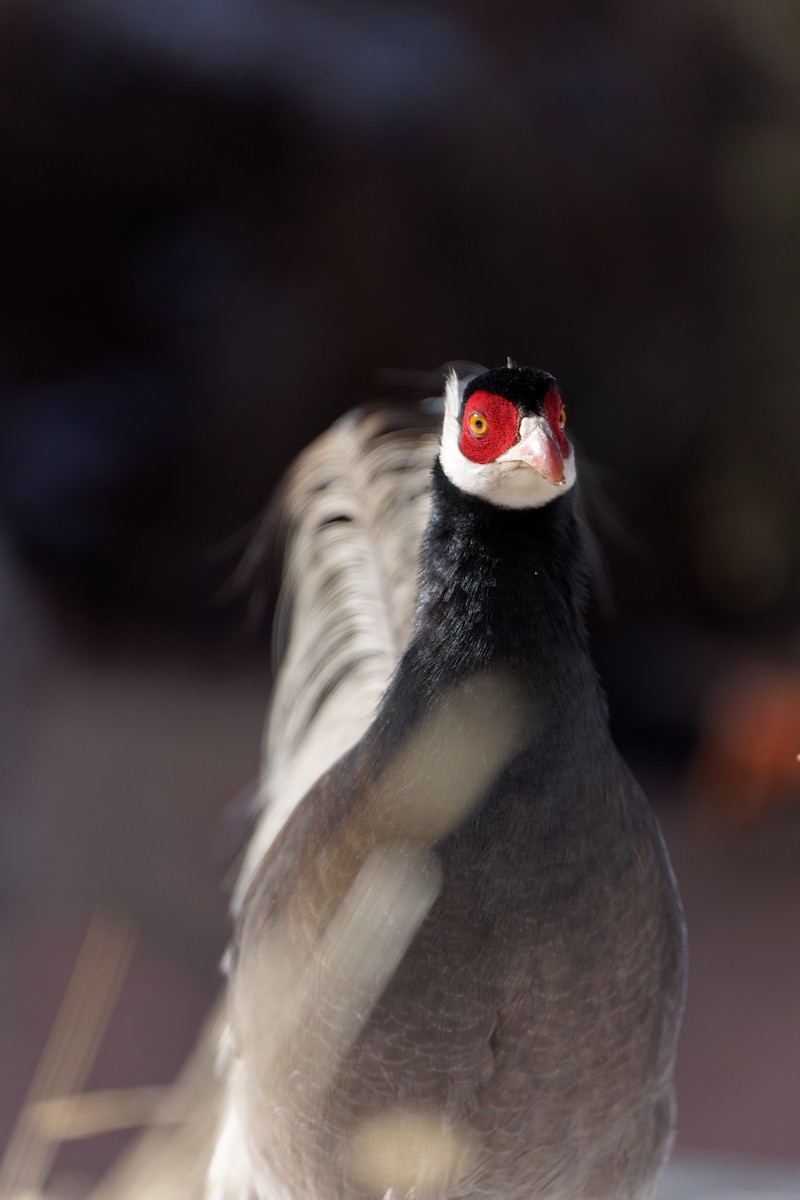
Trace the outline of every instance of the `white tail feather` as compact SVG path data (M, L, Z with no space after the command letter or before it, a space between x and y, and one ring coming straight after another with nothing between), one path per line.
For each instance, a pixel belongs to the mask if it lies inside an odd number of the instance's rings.
M234 903L238 903L275 836L306 791L367 729L381 695L409 636L416 594L418 548L429 509L429 476L438 436L406 413L356 411L344 417L301 454L288 480L284 502L287 536L283 583L275 626L287 646L275 684L266 738L262 817L250 841Z

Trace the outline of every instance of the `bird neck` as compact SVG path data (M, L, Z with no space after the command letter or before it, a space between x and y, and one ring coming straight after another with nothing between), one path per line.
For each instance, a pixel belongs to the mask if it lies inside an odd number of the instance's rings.
M459 676L490 665L506 665L526 671L534 667L538 677L550 665L562 675L589 658L583 614L586 588L581 536L570 492L543 507L519 510L500 508L455 488L436 462L432 483L432 512L422 547L421 578L414 641L421 643L437 666Z
M570 492L539 509L505 510L462 492L447 479L437 462L433 474L431 515L421 549L420 591L412 638L383 697L370 741L379 740L379 761L386 762L398 751L411 728L424 728L429 713L451 710L457 728L468 729L472 705L479 705L489 724L519 719L526 744L535 744L541 777L557 763L576 774L572 812L583 789L579 777L589 757L599 760L608 748L607 708L589 652L583 614L586 587L581 535ZM559 801L553 812L567 811Z
M495 679L514 708L536 713L537 736L557 751L571 754L578 742L597 747L607 740L606 704L589 654L583 616L585 580L580 531L569 492L541 509L504 510L460 491L447 479L437 462L433 474L431 515L422 546L420 591L413 635L383 698L373 733L383 741L382 754L390 755L412 726L471 681Z

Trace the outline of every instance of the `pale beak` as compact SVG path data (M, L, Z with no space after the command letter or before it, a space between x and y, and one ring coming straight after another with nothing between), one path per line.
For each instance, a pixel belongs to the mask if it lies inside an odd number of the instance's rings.
M522 420L520 427L520 440L510 449L502 455L498 461L518 461L534 468L543 479L556 486L565 483L564 460L550 429L545 419L540 417L527 417Z

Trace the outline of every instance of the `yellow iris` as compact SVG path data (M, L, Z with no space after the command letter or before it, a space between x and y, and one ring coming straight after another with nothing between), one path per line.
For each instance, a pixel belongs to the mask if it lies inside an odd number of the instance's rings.
M488 422L482 414L474 412L470 415L468 423L470 430L476 437L481 438L485 436L488 432Z

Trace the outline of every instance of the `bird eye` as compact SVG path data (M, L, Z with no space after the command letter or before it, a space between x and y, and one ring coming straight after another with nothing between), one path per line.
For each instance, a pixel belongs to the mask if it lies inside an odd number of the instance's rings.
M473 435L479 438L484 437L488 431L488 421L484 416L474 411L470 416L468 422L469 428Z
M566 425L567 421L566 410L562 407L559 414L558 419L558 425L560 429L564 429Z

